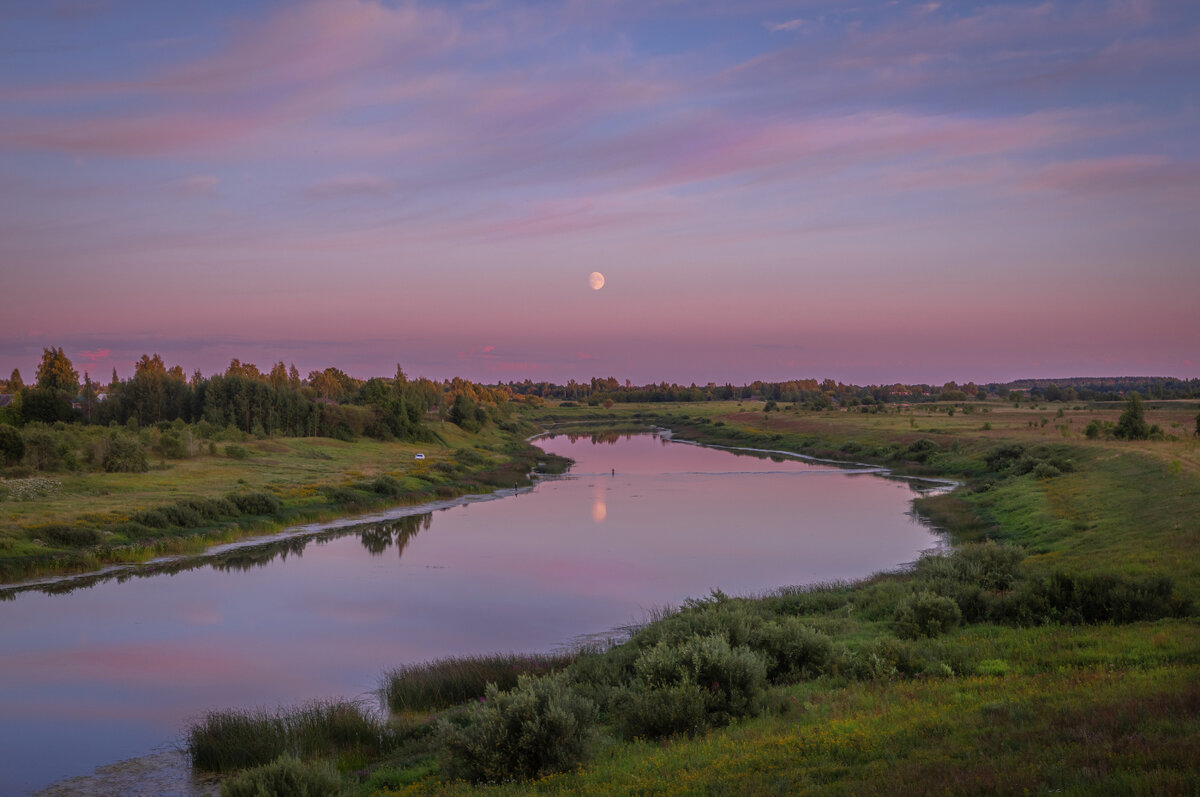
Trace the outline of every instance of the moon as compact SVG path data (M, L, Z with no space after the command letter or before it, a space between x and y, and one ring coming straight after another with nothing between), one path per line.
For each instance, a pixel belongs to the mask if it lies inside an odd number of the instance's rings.
M605 278L603 274L597 271L590 274L588 279L590 287L594 290L600 290L605 284Z

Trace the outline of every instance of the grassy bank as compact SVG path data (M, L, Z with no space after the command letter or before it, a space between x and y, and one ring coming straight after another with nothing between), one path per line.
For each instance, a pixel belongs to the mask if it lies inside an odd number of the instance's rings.
M111 564L141 562L165 554L197 554L213 544L276 531L294 524L529 484L528 473L547 457L521 440L533 427L504 432L493 428L471 435L448 423L439 430L440 442L416 444L360 439L348 442L326 438L271 438L205 448L186 459L161 459L145 473L64 472L0 480L0 584L38 576L85 572Z
M336 763L338 787L348 794L748 794L897 792L988 794L1018 792L1188 794L1200 792L1200 628L1194 611L1200 591L1200 480L1195 441L1182 437L1137 443L1085 436L1090 421L1115 421L1120 407L953 407L926 406L889 413L769 412L748 404L545 409L540 420L563 430L573 425L657 423L693 440L884 464L906 474L949 476L965 484L956 493L921 502L921 510L951 531L957 543L953 556L925 559L912 571L877 576L862 583L779 589L752 599L715 594L647 625L625 644L556 661L544 674L526 661L438 662L394 671L384 683L392 700L394 746L356 769ZM306 777L303 763L287 760L244 774L243 790L278 777ZM1150 406L1147 418L1168 431L1195 415L1195 404ZM330 777L329 764L312 764L311 777ZM499 667L507 692L486 684Z

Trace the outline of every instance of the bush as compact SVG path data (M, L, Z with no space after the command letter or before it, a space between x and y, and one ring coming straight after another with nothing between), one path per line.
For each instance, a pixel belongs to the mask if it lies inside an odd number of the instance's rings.
M226 456L232 459L237 459L241 460L246 459L250 456L250 452L248 448L244 446L231 444L225 446L224 450L225 456Z
M337 797L351 793L333 766L329 762L305 763L293 757L284 755L267 764L248 770L221 784L220 797Z
M621 733L627 738L647 738L654 739L683 734L692 735L704 732L710 725L706 705L704 689L691 681L651 689L631 687L620 691L614 700L615 712Z
M252 491L252 492L228 495L227 500L233 504L242 514L251 515L263 515L272 514L278 511L280 507L279 499L274 495L265 491Z
M75 527L64 525L51 525L31 530L30 534L45 541L68 547L80 547L98 544L102 538L101 532L96 529L84 527Z
M595 721L595 705L572 690L561 675L539 677L522 676L516 689L503 692L491 684L483 701L473 706L456 722L448 718L439 723L437 737L445 759L446 770L454 776L477 782L502 782L517 779L531 779L543 774L568 770L584 761L589 752Z
M102 459L102 466L106 472L146 472L149 468L147 455L139 440L133 435L123 432L113 431L108 439L106 449Z
M322 492L330 503L346 507L350 507L360 505L365 497L350 487L338 486L322 488Z
M177 506L193 512L204 521L218 521L230 518L237 517L240 513L236 506L227 499L183 499L177 502Z
M143 526L158 529L165 529L172 525L167 515L158 509L145 509L134 513L131 518L132 521Z
M832 641L828 636L810 627L798 618L790 617L777 622L766 623L756 630L752 636L750 646L765 655L768 661L767 676L772 682L784 682L816 677L825 671L832 651Z
M703 637L697 636L676 645L660 642L640 655L633 664L634 678L630 688L644 700L656 700L650 693L663 689L674 690L682 696L689 690L677 687L697 686L704 697L705 726L720 727L740 717L756 715L761 709L766 685L767 660L763 655L744 646L732 647L722 635L714 634ZM621 718L623 726L638 736L652 735L654 729L632 727L631 717L627 714ZM622 701L626 709L629 701Z
M933 637L956 628L962 620L962 613L957 603L953 600L927 591L923 591L904 603L897 609L892 623L898 636L911 639L922 637Z
M403 494L404 490L400 482L395 477L385 474L383 474L370 481L366 486L370 491L382 496L393 498L397 498Z

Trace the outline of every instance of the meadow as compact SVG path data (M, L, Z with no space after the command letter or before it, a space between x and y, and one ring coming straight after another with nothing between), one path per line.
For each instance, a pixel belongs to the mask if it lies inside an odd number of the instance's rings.
M493 427L471 434L452 424L441 424L434 443L387 442L364 437L349 441L326 438L255 437L221 430L206 437L204 428L178 422L140 431L143 448L151 452L146 472L110 472L82 466L42 472L9 473L0 483L0 582L92 571L108 565L140 563L165 554L196 554L217 543L278 531L289 525L344 516L390 506L420 503L529 483L528 473L547 457L521 439L532 427L503 431ZM63 437L60 447L81 463L90 446L101 445L110 431L102 427L48 427L43 434ZM166 435L187 440L184 450L164 456L157 439ZM543 467L561 470L562 464L544 462Z
M757 596L704 595L650 618L622 644L545 656L510 654L381 667L382 718L361 703L316 703L273 711L250 709L209 715L186 732L194 765L223 775L222 794L628 794L1066 793L1191 794L1200 790L1200 621L1200 445L1193 435L1196 402L1147 402L1146 419L1162 431L1157 440L1114 439L1121 404L936 403L867 411L814 411L744 402L596 406L549 405L525 414L531 426L588 431L666 427L682 438L718 445L788 451L821 458L884 465L898 474L954 479L960 486L952 493L917 499L915 509L951 535L954 552L852 584L783 585ZM206 455L160 465L147 473L63 476L62 493L2 503L11 552L40 524L104 525L134 508L260 492L276 497L281 509L250 524L266 528L288 516L339 512L363 500L404 501L446 490L481 489L537 459L522 459L511 435L471 436L453 429L444 447L307 439L245 440L248 456ZM99 493L85 510L75 506L88 489Z
M656 617L615 648L578 651L549 663L533 657L452 659L402 667L384 676L380 688L391 708L389 748L367 755L345 751L305 758L297 747L225 780L228 795L313 778L346 794L750 794L899 792L942 793L1192 794L1200 788L1200 626L1195 615L1200 589L1200 474L1192 425L1196 403L1149 403L1146 418L1167 432L1154 441L1126 441L1085 433L1088 423L1116 424L1121 406L924 405L885 412L817 412L734 402L602 408L547 406L537 422L563 430L654 424L711 444L793 451L814 456L887 465L898 473L954 478L962 485L952 494L917 500L918 509L953 536L955 551L863 582L785 587L757 596L709 595Z

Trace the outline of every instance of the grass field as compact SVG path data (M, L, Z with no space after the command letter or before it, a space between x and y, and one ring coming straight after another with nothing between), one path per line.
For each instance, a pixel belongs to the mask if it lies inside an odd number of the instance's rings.
M0 481L0 584L34 576L87 571L110 563L137 562L165 553L197 553L215 543L279 529L289 524L352 514L389 505L410 504L522 483L539 455L521 442L522 433L501 433L494 428L471 436L452 424L441 425L436 443L385 442L364 438L348 442L326 438L273 438L199 447L199 453L187 458L154 460L145 473L109 473L93 471L54 472ZM147 511L184 505L207 507L202 503L233 496L266 494L278 505L263 513L215 510L204 517L170 515L165 522Z
M665 794L1198 794L1200 787L1200 444L1193 435L1197 402L1147 402L1147 421L1159 425L1166 439L1134 442L1085 436L1089 422L1115 423L1120 405L918 405L882 413L765 411L761 402L541 408L531 419L548 428L667 426L686 439L886 465L903 474L952 477L963 485L952 494L917 501L919 510L952 533L956 554L856 584L773 591L754 598L713 596L653 622L624 646L556 661L553 675L520 678L509 693L487 688L487 669L512 663L448 661L402 667L384 679L390 694L439 696L422 705L398 699L385 748L366 754L356 745L246 770L229 793L251 793L267 782L339 782L345 794ZM233 462L199 460L131 479L124 493L112 486L88 512L119 512L135 497L148 503L191 489L195 495L224 495L234 485L273 492L299 507L335 471L349 485L385 475L404 481L459 455L425 446L426 464L416 464L411 447L325 441L265 441L250 459ZM72 504L65 494L22 506L5 531L58 520ZM499 459L502 439L484 444L463 438L447 442ZM563 745L561 758L531 753L522 737L552 751ZM70 486L77 502L92 476ZM447 708L440 696L448 694L466 702ZM261 720L287 724L286 715Z

